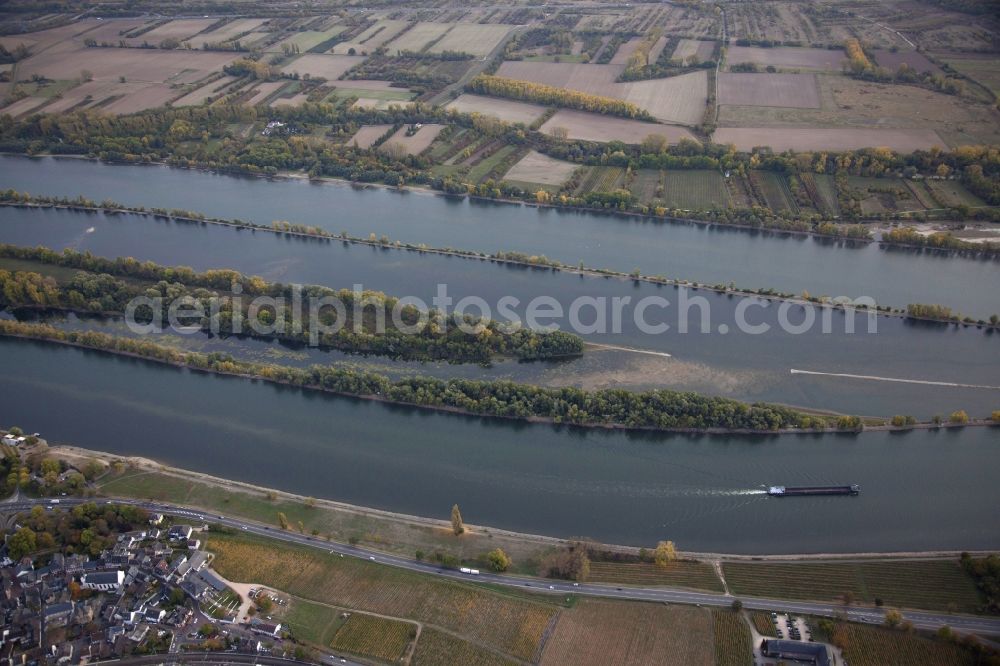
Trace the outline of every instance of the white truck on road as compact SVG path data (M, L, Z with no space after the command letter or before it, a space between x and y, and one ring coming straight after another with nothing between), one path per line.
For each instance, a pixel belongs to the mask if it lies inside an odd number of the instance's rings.
M480 571L477 569L473 569L465 567L460 567L459 571L464 574L475 575L479 575Z

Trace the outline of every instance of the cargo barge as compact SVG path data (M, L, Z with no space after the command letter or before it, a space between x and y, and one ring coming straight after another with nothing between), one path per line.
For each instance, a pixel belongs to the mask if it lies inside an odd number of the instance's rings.
M781 497L786 496L813 496L836 495L858 495L860 491L859 485L854 484L852 485L830 486L806 486L798 487L772 486L768 488L767 494L771 496Z

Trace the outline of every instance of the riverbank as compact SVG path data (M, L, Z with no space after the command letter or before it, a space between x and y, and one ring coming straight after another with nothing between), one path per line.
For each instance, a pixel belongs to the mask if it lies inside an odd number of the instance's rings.
M542 256L503 251L488 253L445 247L433 247L423 244L402 243L384 236L380 238L364 238L328 232L319 228L276 221L270 225L208 216L190 211L173 211L116 205L106 205L90 201L67 202L54 198L34 195L23 201L2 200L0 205L17 208L55 209L89 213L97 212L109 215L127 214L186 223L215 225L237 229L249 229L273 234L314 240L339 241L350 244L483 261L504 265L546 269L594 278L598 277L619 279L664 286L684 287L694 291L703 290L729 296L751 297L770 302L784 302L804 306L811 306L926 322L967 326L990 329L1000 329L1000 319L988 321L983 319L962 318L957 314L947 319L915 315L900 306L877 305L868 306L810 296L803 290L804 296L762 288L757 289L729 284L718 283L711 285L681 278L671 278L660 275L645 275L638 271L628 273L611 269L590 267L580 264L574 266Z

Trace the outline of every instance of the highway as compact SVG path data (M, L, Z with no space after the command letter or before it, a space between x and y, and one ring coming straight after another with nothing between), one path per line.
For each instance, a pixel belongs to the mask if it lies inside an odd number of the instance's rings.
M131 499L81 498L60 498L58 506L62 507L89 502L129 505L192 522L210 522L245 532L326 551L330 554L367 560L376 563L467 583L488 583L512 587L528 588L537 592L556 595L573 594L642 601L720 607L729 606L735 597L723 594L658 587L617 586L606 584L581 583L484 572L474 576L428 563L326 540L245 520L167 504ZM831 617L842 613L853 622L880 624L884 621L884 612L877 608L814 602L789 601L740 596L743 608ZM1000 635L1000 618L910 610L902 613L918 629L934 630L946 625L959 632L981 635ZM0 511L8 512L27 511L36 505L53 506L50 500L31 500L19 498L13 502L0 504Z

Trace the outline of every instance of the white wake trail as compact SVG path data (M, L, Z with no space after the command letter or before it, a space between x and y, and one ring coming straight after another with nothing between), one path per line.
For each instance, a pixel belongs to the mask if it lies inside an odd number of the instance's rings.
M671 354L664 352L634 348L591 342L586 344L596 348L610 350L641 354L645 354L667 358L672 358Z
M1000 386L995 386L971 384L926 380L909 379L842 373L835 373L793 369L789 369L791 374L798 374L820 376L825 376L865 380L915 384L947 387L995 390L1000 390Z

